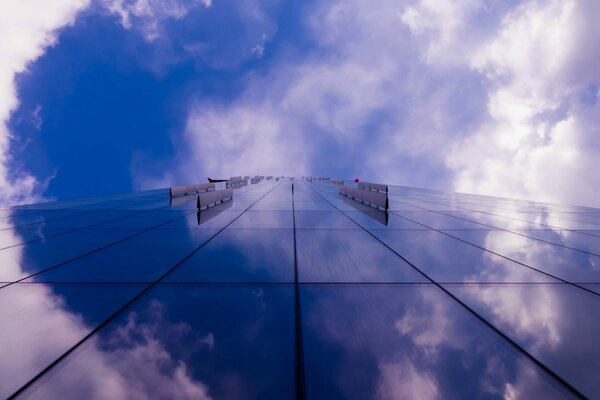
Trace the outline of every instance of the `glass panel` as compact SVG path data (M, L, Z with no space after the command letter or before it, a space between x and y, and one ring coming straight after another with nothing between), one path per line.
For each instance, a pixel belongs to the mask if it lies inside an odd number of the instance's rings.
M299 276L302 282L424 282L428 280L373 237L363 230L300 230L296 232Z
M599 294L600 294L600 284L577 284L577 286L593 292Z
M293 209L291 201L264 200L260 200L249 209L254 210L266 210L266 211L270 210L274 211L281 210L286 210L290 211Z
M389 209L392 211L420 211L421 209L417 207L406 204L401 201L398 201L394 200L392 196L388 196L389 198Z
M82 214L66 218L62 218L44 222L43 225L48 228L67 228L71 229L84 227L101 224L108 221L118 221L125 218L126 220L128 216L133 216L139 212L137 211L123 210L98 210L93 212L89 212Z
M600 263L600 257L587 253L578 251L504 231L494 230L490 231L474 230L447 231L452 235L468 242L473 243L503 256L571 282L600 282L600 271L598 267Z
M430 228L439 229L489 229L489 227L473 222L433 212L395 212L395 214L408 219L408 220L425 225Z
M447 212L447 214L486 225L488 225L479 228L487 229L491 227L496 228L512 230L523 229L551 229L548 227L519 219L511 218L507 218L500 216L487 213L471 212Z
M362 226L367 229L430 229L421 225L398 216L392 213L388 213L387 218L387 226L386 224L386 220L383 216L386 214L382 211L376 210L372 209L360 212L354 211L346 211L345 213Z
M600 381L597 376L600 369L600 348L597 341L600 336L600 322L597 317L600 313L600 296L590 293L568 284L547 284L505 285L447 285L447 289L485 318L545 365L567 381L589 398L596 397L600 390Z
M0 281L15 281L48 268L108 245L117 241L125 239L140 232L140 230L119 229L115 230L84 229L52 237L48 239L29 243L0 250Z
M212 208L201 211L200 213L194 212L183 217L163 225L158 229L220 229L225 227L241 214L243 212L238 210L230 211L229 210L223 211Z
M238 196L234 191L234 196L232 200L222 203L210 209L213 210L221 210L242 211L247 209L258 199L251 199L246 197Z
M209 399L291 399L295 398L294 373L294 337L293 286L197 285L162 285L152 290L125 313L104 328L78 351L68 357L44 379L25 393L25 398L60 398L95 399L120 398Z
M516 233L561 245L600 255L600 237L587 234L583 232L563 230L523 230Z
M6 398L18 389L85 336L120 307L142 290L142 286L110 285L82 285L60 284L56 285L34 284L14 284L0 290L0 355L0 398Z
M226 229L220 233L166 278L167 281L178 282L294 282L294 259L293 230L260 229Z
M43 227L21 227L14 229L8 229L0 230L0 249L21 244L24 243L47 238L67 232L67 229L47 229Z
M296 210L295 215L296 229L361 229L360 227L344 214L338 211L300 211Z
M240 216L229 228L234 229L239 228L272 229L293 229L293 217L291 211L247 211Z
M413 230L371 230L375 235L410 262L437 282L546 282L555 280L548 276L489 252L460 241L435 231Z
M156 229L124 241L97 252L73 261L29 279L28 280L39 282L153 282L159 278L196 249L203 243L218 232L218 230L198 229L185 230L181 229L161 230Z
M396 399L430 398L451 399L488 398L568 398L569 394L542 370L436 287L432 285L380 285L302 285L301 301L307 398L322 399Z
M322 211L335 211L335 208L329 203L323 200L317 200L315 201L294 201L294 206L295 210Z
M106 223L96 227L106 229L140 228L149 228L164 224L187 215L195 215L196 211L184 210L154 210L152 211L146 211L137 213L133 216Z
M67 218L86 213L90 211L74 210L32 210L12 209L9 214L0 220L0 229L10 228L35 224L35 225L42 224L45 222L52 221L59 219Z

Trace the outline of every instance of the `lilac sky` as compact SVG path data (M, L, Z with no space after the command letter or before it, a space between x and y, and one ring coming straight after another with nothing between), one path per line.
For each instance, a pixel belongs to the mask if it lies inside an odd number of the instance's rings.
M270 1L170 0L21 0L0 2L0 203L8 204L106 194L204 181L207 176L270 174L343 176L412 186L596 206L600 208L600 4L597 0L491 1L469 0Z

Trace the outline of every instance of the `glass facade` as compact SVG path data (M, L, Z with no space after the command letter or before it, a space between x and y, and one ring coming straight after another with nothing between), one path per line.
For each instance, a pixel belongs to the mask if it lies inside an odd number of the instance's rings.
M286 178L235 188L233 199L198 213L195 195L172 202L167 189L96 198L29 205L0 209L0 398L74 398L97 399L150 398L187 399L329 399L600 398L600 209L389 186L389 212L380 211L340 195L337 185L323 181Z

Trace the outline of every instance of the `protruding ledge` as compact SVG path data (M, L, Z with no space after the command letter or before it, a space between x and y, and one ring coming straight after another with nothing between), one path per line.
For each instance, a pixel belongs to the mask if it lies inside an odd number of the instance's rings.
M232 200L233 196L233 189L224 189L222 190L199 193L197 200L197 206L199 210L207 209L208 208L213 207L228 200Z
M196 184L179 186L175 186L170 188L170 198L189 195L193 195L198 193L208 191L215 190L215 183L199 183L201 184Z
M366 190L358 188L354 188L345 186L339 186L339 193L347 197L353 198L353 199L385 211L389 210L389 204L387 191L385 192L381 191L381 192Z
M388 191L388 186L384 184L373 183L365 182L360 182L357 184L360 189L371 191L379 192L383 192L387 193Z

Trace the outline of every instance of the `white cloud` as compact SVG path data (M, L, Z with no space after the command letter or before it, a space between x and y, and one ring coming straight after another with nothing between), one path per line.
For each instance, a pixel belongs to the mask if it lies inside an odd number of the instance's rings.
M218 106L206 99L197 102L190 108L185 137L179 144L181 171L225 172L258 169L262 171L327 174L344 172L393 183L582 204L598 204L595 188L600 185L600 176L595 173L596 156L600 147L598 93L600 50L590 39L600 36L595 21L600 14L599 5L591 1L533 1L523 2L437 1L427 0L399 2L386 0L373 1L326 1L312 8L304 20L319 50L298 61L281 58L267 74L248 75L246 90L236 100Z
M266 75L249 75L245 92L235 101L217 106L209 100L197 101L190 110L184 138L179 144L179 177L192 171L200 175L256 170L274 173L360 174L399 183L431 184L431 176L438 175L438 183L445 180L442 175L447 169L441 153L450 147L447 129L453 129L465 115L456 115L456 91L466 91L462 82L451 82L438 90L435 74L417 62L421 56L408 28L402 20L403 5L393 1L382 1L376 6L367 2L351 2L323 3L311 12L306 21L313 38L323 50L298 62L282 58ZM424 160L421 172L404 166L414 160Z
M89 0L49 1L21 0L23 1L6 1L0 2L0 47L0 56L2 60L0 64L0 204L4 205L22 202L30 202L40 198L36 194L40 188L40 183L30 174L16 166L10 154L11 134L7 125L10 115L18 106L18 96L16 91L15 78L19 73L26 72L28 64L41 56L47 47L55 44L58 30L63 27L72 24L78 12L87 7Z
M404 398L417 399L439 399L444 397L441 394L436 381L429 370L419 368L412 363L409 359L405 358L397 362L379 365L379 378L377 386L378 397L382 399L400 399Z
M496 36L471 56L471 66L485 77L489 86L487 107L489 118L473 136L456 143L448 160L449 166L456 171L456 189L463 191L478 192L579 204L599 205L596 187L600 186L600 178L596 172L598 152L600 148L598 85L600 81L600 49L589 42L600 35L597 19L600 14L600 4L592 1L556 1L543 2L531 1L516 8L505 17ZM581 98L591 89L587 99Z
M202 6L206 8L211 6L213 0L193 0L189 1L175 0L103 0L104 5L110 12L119 16L122 26L127 29L134 27L140 30L147 41L151 42L157 39L161 33L161 24L164 20L171 19L180 19L184 17L195 7Z

